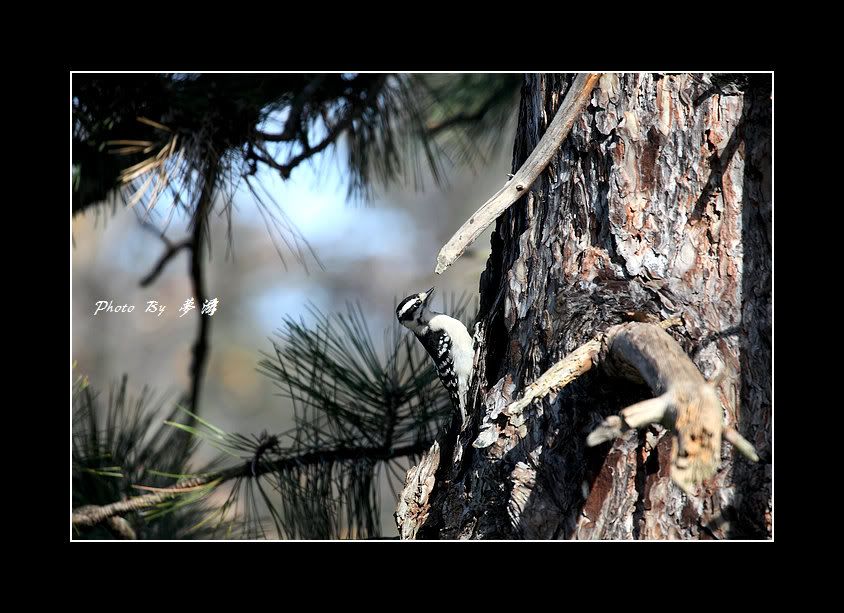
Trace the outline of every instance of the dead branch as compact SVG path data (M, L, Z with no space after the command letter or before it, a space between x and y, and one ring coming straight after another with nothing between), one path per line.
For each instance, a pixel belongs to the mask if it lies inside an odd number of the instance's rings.
M685 492L692 493L694 486L716 473L720 460L720 449L722 437L732 444L742 455L755 462L758 458L753 446L734 429L723 427L723 412L712 382L707 382L691 360L665 329L682 321L678 317L656 324L633 322L615 326L580 347L555 364L527 387L522 397L503 410L512 425L521 425L524 421L520 414L533 400L559 390L600 362L610 372L648 385L656 397L629 406L616 415L607 417L587 438L587 445L594 446L621 436L626 431L656 423L661 424L674 432L671 477ZM480 448L490 446L497 438L499 427L490 427L479 434L474 446Z
M602 347L606 340L606 335L600 334L575 350L556 363L526 388L525 392L519 400L513 402L504 409L503 413L508 415L510 423L516 426L521 425L522 420L516 421L525 408L535 399L544 397L550 393L559 391L578 377L590 370L597 360ZM671 318L656 324L663 329L682 323L680 318ZM495 441L488 441L487 445L477 440L476 447L484 447Z
M507 183L472 215L451 238L439 252L435 272L440 274L456 261L484 230L508 208L523 196L547 166L570 131L575 121L589 103L591 91L600 78L600 74L584 73L576 77L560 106L553 120L535 148L525 162Z
M615 438L627 430L658 423L671 430L673 435L671 478L687 493L692 494L696 485L715 474L719 466L722 436L732 443L738 451L752 461L759 460L752 445L731 428L725 429L723 425L723 410L713 385L707 382L679 344L659 326L643 323L626 323L609 329L606 337L607 353L607 367L618 374L647 384L656 397L630 406L622 410L619 415L610 416L587 437L587 444L593 446Z
M508 415L513 416L520 413L536 398L542 398L553 391L557 391L561 389L591 368L594 360L601 348L601 338L596 338L581 346L551 367L535 381L528 386L522 398L510 404L505 410Z

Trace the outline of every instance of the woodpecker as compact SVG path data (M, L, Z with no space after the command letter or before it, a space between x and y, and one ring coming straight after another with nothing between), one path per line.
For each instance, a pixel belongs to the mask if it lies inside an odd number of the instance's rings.
M400 302L396 310L397 317L400 323L414 333L434 361L440 380L449 393L454 408L459 411L463 424L466 424L466 399L470 377L473 366L474 353L473 340L464 324L449 316L432 310L427 306L435 287L425 292L411 295Z

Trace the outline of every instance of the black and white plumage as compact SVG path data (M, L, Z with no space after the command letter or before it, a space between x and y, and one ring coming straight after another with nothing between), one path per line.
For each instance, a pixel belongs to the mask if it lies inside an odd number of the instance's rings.
M474 354L473 340L464 324L457 320L444 314L433 311L427 305L434 290L432 288L426 292L411 295L401 301L396 310L399 322L414 333L434 361L441 381L450 394L453 406L460 412L463 424L466 420L466 397L473 364Z

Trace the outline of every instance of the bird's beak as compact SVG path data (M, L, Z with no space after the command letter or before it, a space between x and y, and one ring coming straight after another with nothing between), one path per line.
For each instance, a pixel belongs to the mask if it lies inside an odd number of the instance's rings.
M427 304L434 292L435 288L436 287L431 288L425 292L425 297L423 300L423 305L427 305Z

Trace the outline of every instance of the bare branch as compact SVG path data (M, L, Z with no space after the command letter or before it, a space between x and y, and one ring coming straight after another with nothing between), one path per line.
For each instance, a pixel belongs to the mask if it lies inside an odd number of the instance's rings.
M722 436L736 446L737 450L753 461L759 461L752 445L731 428L725 429L723 425L723 410L713 385L707 382L679 344L659 326L645 323L628 323L612 327L607 333L607 365L618 374L636 380L643 380L658 397L626 407L619 415L609 417L587 437L587 444L593 446L617 436L628 429L642 427L651 423L660 423L674 432L671 473L672 480L687 493L692 494L696 485L715 474L719 466Z
M555 364L536 380L527 387L522 398L512 403L505 409L505 413L512 416L521 413L530 403L534 398L542 398L551 392L561 389L591 368L594 360L601 348L601 338L596 338L579 347L564 358Z
M599 361L612 373L646 383L657 396L624 408L619 414L607 417L587 438L587 445L594 446L621 436L624 432L659 422L674 432L674 450L672 456L672 479L689 494L696 484L713 475L718 468L722 435L752 462L759 459L751 444L732 428L723 429L722 408L713 385L707 382L691 360L665 329L682 321L678 317L655 324L633 322L615 326L577 349L555 364L527 388L522 398L510 404L504 411L512 425L520 425L525 421L521 414L531 401L563 388ZM480 448L491 445L497 439L498 427L492 427L487 431L482 431L473 445Z
M661 423L669 406L669 401L665 394L632 405L622 410L619 415L610 416L587 437L587 445L591 447L616 438L631 429L640 428L655 423Z
M622 422L621 417L617 415L610 415L588 435L586 441L588 446L592 447L617 438L621 436L627 429Z
M656 395L663 395L671 388L680 384L701 385L706 383L703 376L679 344L660 326L644 323L631 322L611 327L607 332L608 359L613 362L612 367L619 374L635 381L644 381Z
M505 409L504 413L512 417L519 415L534 399L543 397L552 392L558 391L586 372L593 366L606 336L601 334L578 348L556 363L527 387L522 398L513 402ZM657 325L664 329L681 323L681 319L677 317L662 321Z
M723 433L724 439L731 443L739 452L752 462L758 462L759 458L752 444L743 437L733 428L726 428Z
M189 479L181 479L174 487L174 491L158 492L132 498L104 506L89 505L75 509L72 515L72 525L82 527L91 527L116 516L121 516L129 512L146 509L176 497L180 494L179 488L200 486L215 482L217 480L207 477L197 477Z
M439 252L435 272L439 275L458 259L486 228L525 193L544 170L570 131L575 121L588 104L592 90L600 78L600 74L584 73L576 77L560 106L553 120L535 148L521 167L506 184L474 213L452 237Z
M654 423L661 423L670 405L670 398L666 395L662 395L639 402L629 406L621 411L621 415L626 425L630 428L641 428Z

